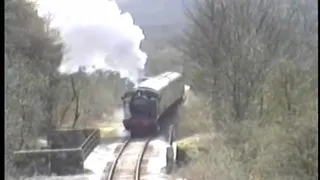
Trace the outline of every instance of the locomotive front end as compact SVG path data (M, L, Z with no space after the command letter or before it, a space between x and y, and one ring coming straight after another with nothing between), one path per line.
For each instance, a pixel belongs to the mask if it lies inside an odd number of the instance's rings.
M122 99L123 99L124 113L123 125L125 129L131 132L131 134L141 133L148 132L153 132L158 130L157 121L157 113L156 108L157 110L156 103L157 105L156 99L149 95L145 92L139 91L137 90L136 92L132 92L125 95Z
M182 102L184 95L184 86L183 77L180 73L174 72L166 72L156 76L140 80L143 82L141 82L136 86L134 91L127 93L123 99L125 115L123 122L124 128L132 133L139 132L159 132L159 125L163 123L162 115L164 115L166 111L173 109Z

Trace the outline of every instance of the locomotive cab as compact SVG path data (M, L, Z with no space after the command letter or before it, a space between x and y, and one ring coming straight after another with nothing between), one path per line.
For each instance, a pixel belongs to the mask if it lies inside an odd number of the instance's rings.
M156 129L158 128L157 123L157 109L158 107L157 102L157 98L158 98L156 94L152 92L144 90L137 90L137 91L126 93L124 97L122 98L124 107L124 117L123 123L126 129L129 130L138 130L141 128L146 129L144 128Z

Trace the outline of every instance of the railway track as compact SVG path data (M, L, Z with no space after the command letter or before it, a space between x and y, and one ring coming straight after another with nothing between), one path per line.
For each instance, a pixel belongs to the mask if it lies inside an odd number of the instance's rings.
M112 164L107 177L107 178L103 180L124 180L128 179L133 180L140 180L141 172L141 165L144 158L144 155L147 149L148 149L149 143L152 138L152 137L145 139L142 143L141 141L135 142L130 138L124 142L119 151L115 159Z

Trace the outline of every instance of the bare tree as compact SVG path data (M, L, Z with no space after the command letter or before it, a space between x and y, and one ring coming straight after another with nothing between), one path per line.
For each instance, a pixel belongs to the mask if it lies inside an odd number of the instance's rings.
M300 41L295 34L298 29L296 25L301 23L297 10L288 8L288 4L284 2L265 0L252 1L196 0L193 4L186 8L186 13L189 24L180 38L180 43L178 49L184 53L185 57L185 72L187 76L192 79L193 85L197 90L210 96L212 100L212 105L216 104L221 105L219 102L228 102L231 106L232 117L237 120L244 119L247 111L257 92L264 80L272 63L280 59L288 59L295 56L299 48L298 44ZM200 76L203 80L199 81ZM295 5L292 2L291 7Z
M70 78L70 83L72 90L72 95L71 99L70 99L65 107L62 111L60 116L59 125L57 126L61 127L61 125L65 123L65 119L66 115L70 108L73 102L74 103L75 101L75 107L76 105L74 112L74 117L72 125L72 128L75 128L77 122L80 116L79 109L79 98L80 90L77 90L75 83L74 76L72 75L70 75L69 80Z
M75 99L75 103L76 105L74 113L74 117L72 125L72 128L75 128L77 122L80 116L79 109L79 97L80 91L77 92L75 85L74 79L72 75L70 79L71 80L71 84L73 92L73 96L74 98L72 99Z
M318 27L316 6L309 1L237 0L198 0L187 8L188 25L184 30L179 42L176 46L184 55L184 72L191 81L194 91L212 99L210 108L214 122L224 122L211 124L216 130L220 130L217 136L203 143L210 153L204 156L196 157L184 174L191 179L200 178L207 179L318 179L317 167L318 152L317 103L313 100L317 99L317 72L318 58L317 31ZM198 112L196 124L202 126L197 128L200 133L206 130L210 124L202 114L209 111L202 107L194 110L189 109L181 123L188 128L194 129L194 118L190 118L193 112ZM204 107L206 102L202 100Z

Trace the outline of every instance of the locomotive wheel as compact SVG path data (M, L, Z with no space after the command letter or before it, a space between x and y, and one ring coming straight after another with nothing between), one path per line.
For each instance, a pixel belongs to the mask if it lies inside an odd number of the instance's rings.
M132 132L131 130L130 135L132 138L135 136L135 132L133 131Z
M161 126L158 125L154 126L153 131L153 132L156 136L160 131L160 127Z
M158 125L157 126L153 126L149 127L148 132L153 135L154 135L158 134L159 130L160 129Z
M135 130L131 130L130 134L131 132L130 136L133 138L138 136L140 134Z

